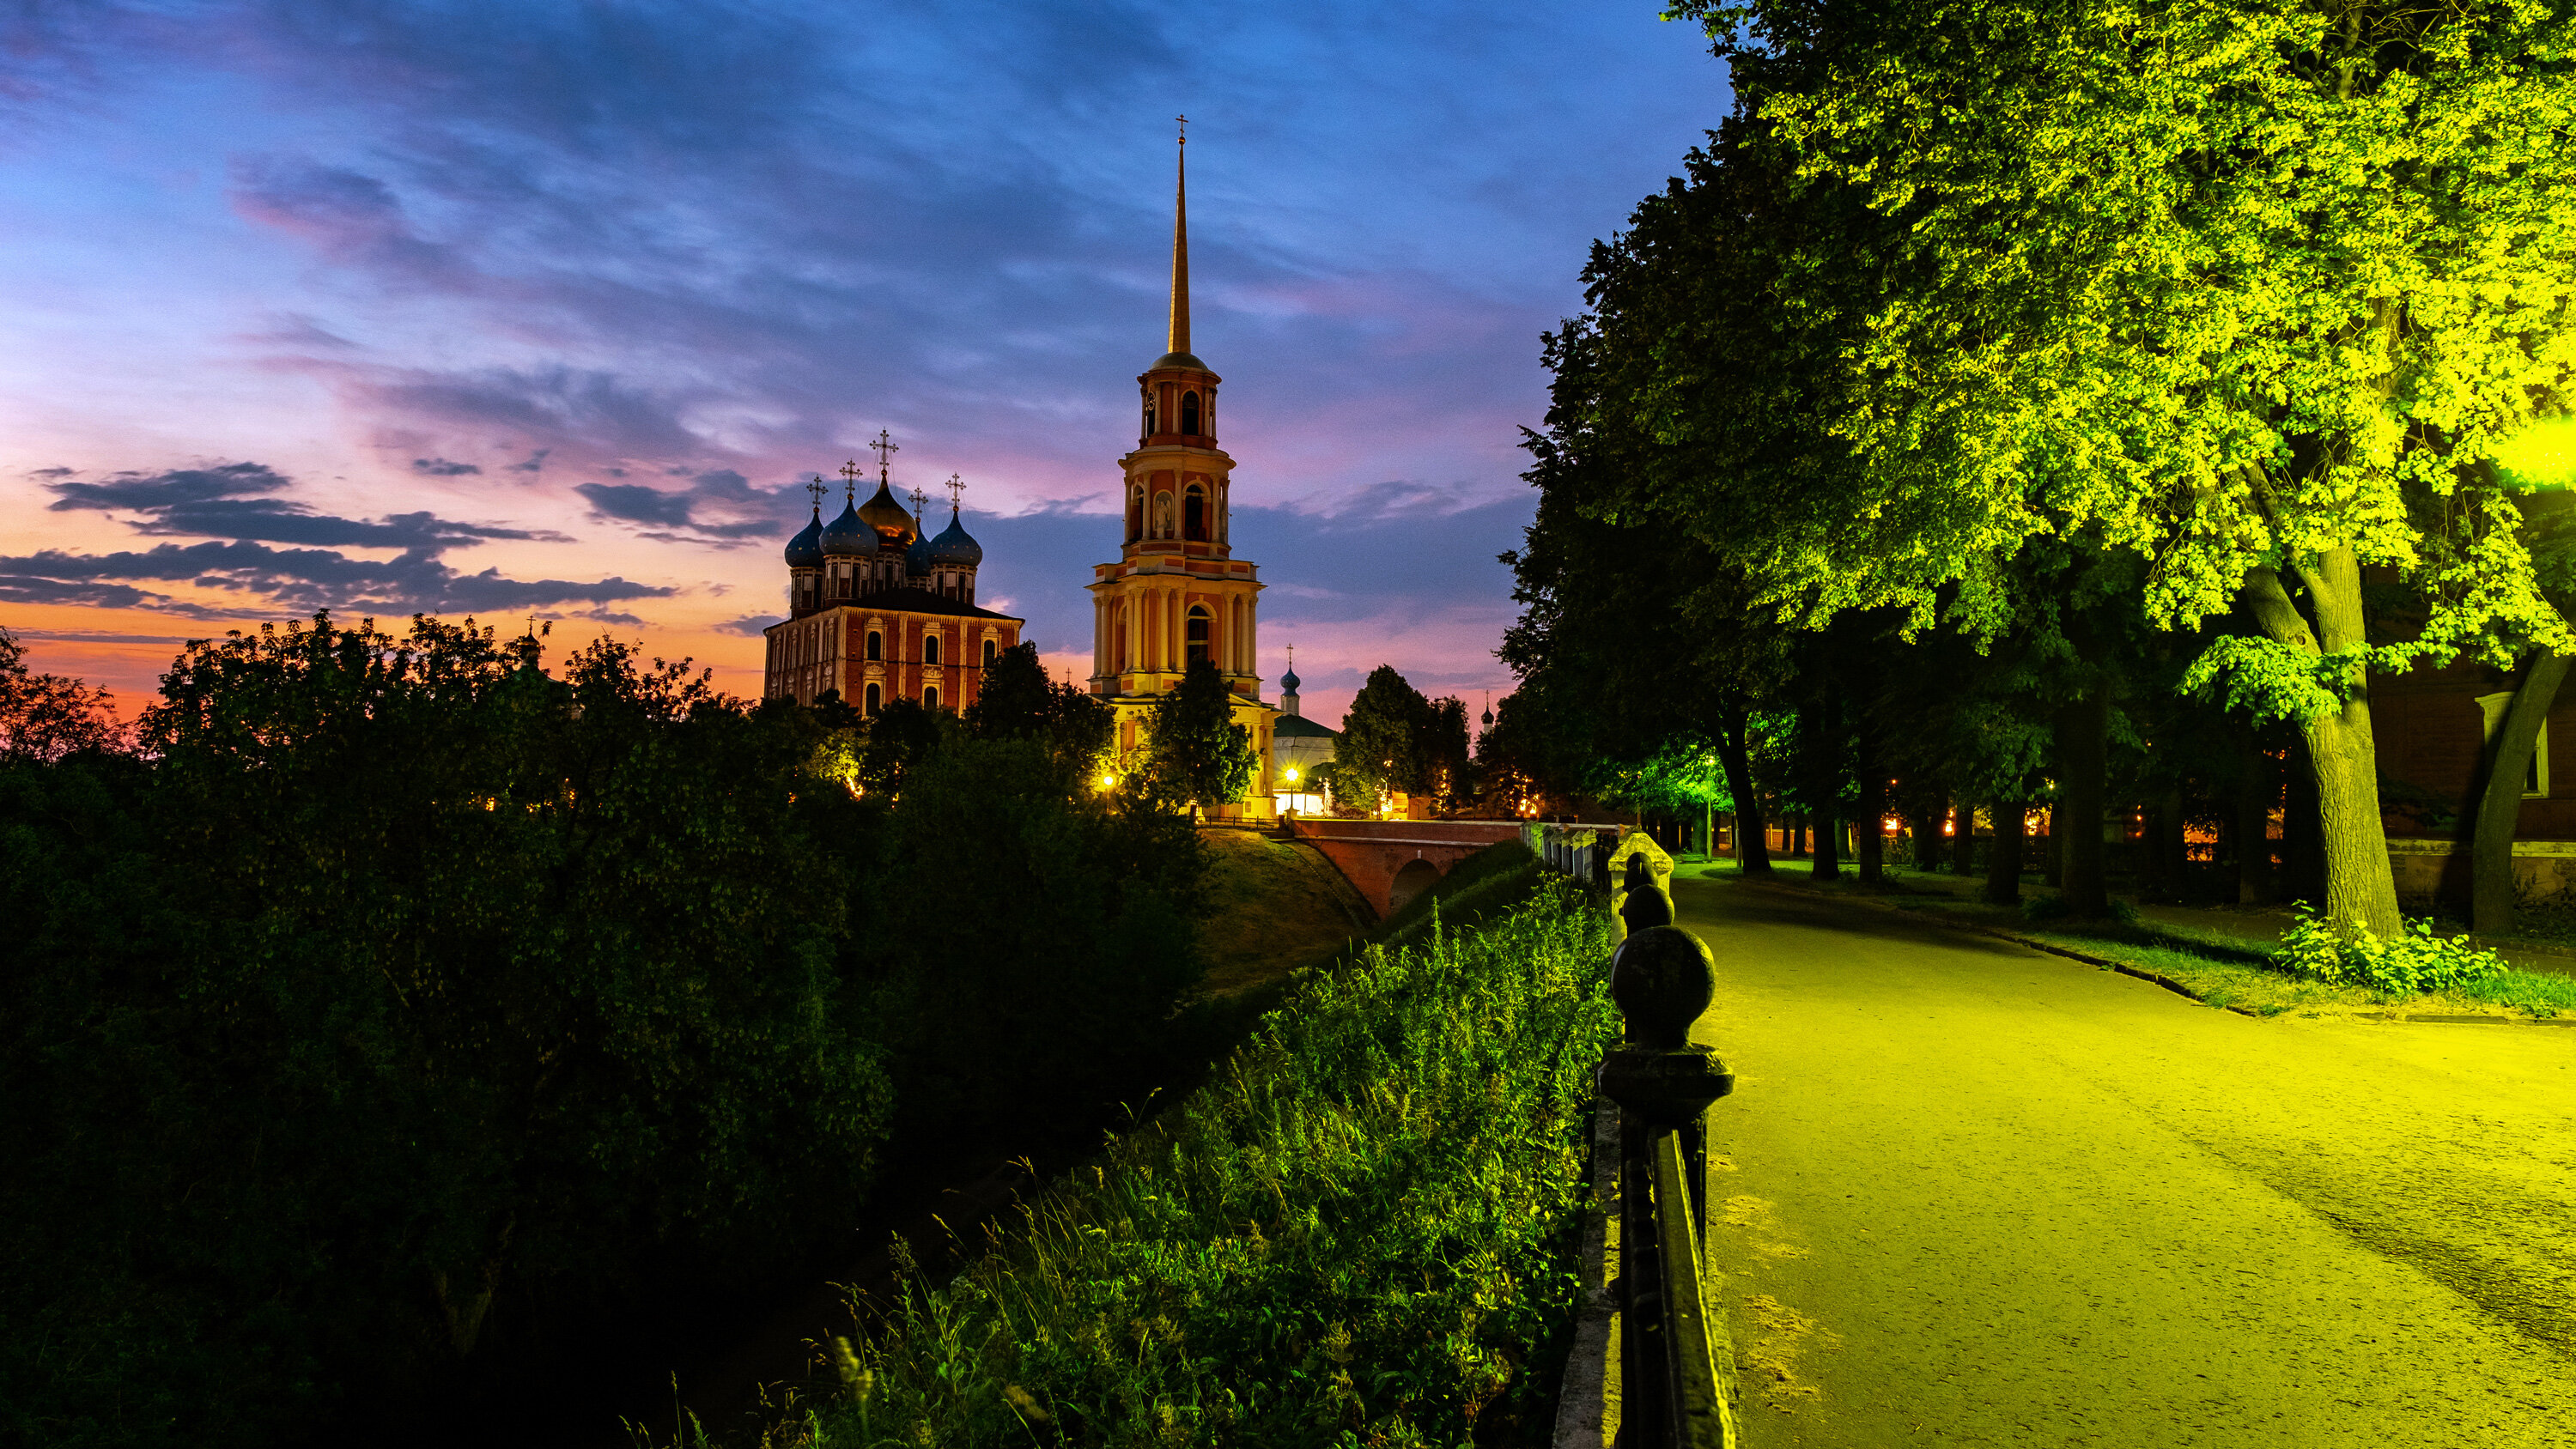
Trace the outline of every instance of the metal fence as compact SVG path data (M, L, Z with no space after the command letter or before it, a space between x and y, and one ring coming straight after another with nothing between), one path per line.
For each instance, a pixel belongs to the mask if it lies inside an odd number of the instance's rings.
M1672 909L1644 857L1630 855L1621 914L1629 933L1612 958L1611 991L1623 1014L1625 1040L1608 1054L1598 1074L1599 1091L1619 1109L1620 1270L1610 1289L1621 1323L1620 1449L1733 1449L1737 1442L1728 1387L1734 1364L1717 1350L1726 1335L1703 1291L1706 1214L1706 1114L1711 1104L1730 1093L1735 1079L1709 1046L1689 1042L1689 1033L1714 998L1714 957L1700 939L1672 924Z

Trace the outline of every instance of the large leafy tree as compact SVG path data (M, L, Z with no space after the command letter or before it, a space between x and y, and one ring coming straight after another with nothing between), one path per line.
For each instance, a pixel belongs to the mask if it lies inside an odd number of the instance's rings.
M1035 645L1025 643L1000 652L986 669L977 699L963 714L967 731L981 739L1021 739L1042 742L1059 776L1071 787L1088 783L1109 752L1114 734L1114 715L1105 703L1075 683L1048 679Z
M2227 674L2230 698L2302 725L2325 821L2328 907L2340 925L2387 933L2398 926L2378 820L2364 671L2517 633L2564 648L2569 631L2540 598L2493 455L2537 418L2569 407L2571 264L2576 264L2576 79L2565 7L2519 0L2471 9L2371 3L2021 4L2006 0L1939 0L1898 23L1819 0L1684 1L1734 63L1741 107L1736 134L1797 216L1839 225L1769 227L1758 239L1766 295L1796 329L1852 328L1819 403L1823 430L1861 466L1834 473L1830 506L1784 506L1758 543L1767 596L1808 611L1892 603L1928 620L1946 585L1971 624L2000 629L2017 607L2004 566L2032 537L2051 536L2149 559L2143 598L2157 623L2183 627L2241 608L2260 631L2204 655L2199 677ZM2390 568L2431 601L2421 640L2375 647L2364 631L2361 569Z
M53 761L74 753L118 748L125 742L125 732L114 713L109 693L76 679L34 672L25 664L23 646L9 630L0 627L0 760Z
M1154 700L1148 718L1148 743L1142 776L1146 790L1158 799L1187 803L1194 819L1202 807L1240 801L1251 784L1258 761L1248 728L1233 722L1233 698L1222 676L1210 660L1193 659L1179 684Z

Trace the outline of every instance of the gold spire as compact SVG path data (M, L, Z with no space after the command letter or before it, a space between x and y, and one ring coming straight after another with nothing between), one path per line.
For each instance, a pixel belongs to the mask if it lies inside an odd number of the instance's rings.
M1190 353L1189 282L1186 231L1186 116L1177 117L1183 128L1180 135L1173 261L1173 271L1168 352L1184 354Z

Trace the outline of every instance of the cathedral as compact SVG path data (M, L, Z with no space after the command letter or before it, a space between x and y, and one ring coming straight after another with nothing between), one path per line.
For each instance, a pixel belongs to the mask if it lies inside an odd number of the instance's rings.
M1273 722L1279 713L1259 696L1256 565L1231 555L1229 522L1232 461L1217 441L1217 374L1191 352L1185 163L1177 181L1168 349L1140 375L1141 421L1136 446L1121 457L1123 541L1118 561L1093 566L1094 658L1088 686L1115 714L1114 748L1121 772L1144 748L1150 709L1196 659L1212 662L1232 694L1235 722L1248 732L1257 764L1245 800L1210 812L1219 819L1268 820L1276 815ZM955 710L973 703L984 665L1018 641L1022 620L975 606L975 576L983 554L953 511L947 528L933 538L905 511L892 492L887 459L897 446L879 433L880 486L867 505L850 502L830 524L820 519L820 479L813 521L788 544L790 618L769 628L765 696L809 703L830 689L871 716L894 698ZM860 469L853 463L842 469L851 501Z
M844 464L845 508L828 524L820 517L821 480L811 486L817 498L812 521L787 544L789 619L766 629L765 698L789 698L808 705L829 691L871 716L897 698L931 708L961 710L975 701L985 665L1018 642L1023 620L976 606L975 581L983 550L962 526L958 496L963 484L952 476L952 517L936 537L925 534L926 497L915 492L911 512L895 500L888 461L898 447L881 431L877 444L881 483L867 505L855 504L858 465Z
M1269 820L1274 815L1273 708L1261 701L1257 662L1257 566L1231 553L1229 522L1232 459L1217 445L1217 375L1191 351L1185 163L1177 183L1168 347L1140 376L1141 420L1137 446L1119 460L1123 478L1123 543L1119 560L1094 567L1095 648L1090 688L1116 712L1115 747L1123 760L1140 751L1153 699L1178 684L1189 663L1204 657L1216 667L1232 692L1235 722L1248 731L1257 762L1246 800L1216 812L1218 818Z

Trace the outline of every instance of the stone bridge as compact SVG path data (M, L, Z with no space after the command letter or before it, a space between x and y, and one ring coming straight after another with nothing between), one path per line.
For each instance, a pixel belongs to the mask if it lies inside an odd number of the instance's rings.
M1465 857L1498 842L1521 837L1524 827L1513 821L1358 820L1327 818L1298 818L1289 822L1296 838L1316 846L1384 919L1394 914Z

